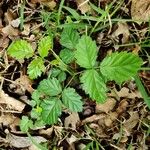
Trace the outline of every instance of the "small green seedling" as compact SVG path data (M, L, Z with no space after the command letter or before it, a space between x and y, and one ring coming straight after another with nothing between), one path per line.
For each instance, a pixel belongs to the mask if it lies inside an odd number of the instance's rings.
M80 96L73 87L69 87L68 82L66 86L62 83L66 78L66 71L69 72L72 77L78 76L80 80L81 87L89 97L99 103L104 103L107 98L107 92L108 90L106 84L107 81L114 81L119 84L120 84L135 77L142 64L142 60L139 56L132 53L125 52L115 52L107 56L100 62L97 57L98 57L98 50L96 44L96 42L91 39L92 38L84 34L80 39L79 33L75 30L71 28L64 28L64 29L61 35L60 42L62 46L59 56L52 50L52 38L49 36L44 37L39 41L37 51L39 56L35 56L33 50L31 46L27 41L23 40L18 40L14 42L9 46L8 50L8 54L18 60L26 59L34 57L30 64L29 64L27 73L28 73L30 78L34 79L41 75L45 70L45 59L48 55L50 49L56 60L51 61L51 64L59 64L59 67L54 65L54 67L50 69L51 73L48 78L41 81L37 89L33 92L32 96L31 107L32 105L31 117L34 121L32 127L30 121L26 119L27 122L29 122L29 128L33 128L39 125L48 124L50 125L56 123L64 108L66 108L74 112L81 112L83 103ZM68 68L71 62L77 63L82 70L81 72L76 72L76 70L71 70L71 73L64 68L64 67Z

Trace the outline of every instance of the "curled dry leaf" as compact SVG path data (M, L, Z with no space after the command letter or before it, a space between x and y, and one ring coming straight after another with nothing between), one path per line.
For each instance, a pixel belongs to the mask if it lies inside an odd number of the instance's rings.
M53 125L52 127L47 129L43 129L39 130L39 134L44 134L50 136L51 136L51 133L52 135L54 128L53 130Z
M18 94L21 95L25 95L25 93L26 89L29 93L32 93L33 92L32 83L33 85L32 80L30 80L28 76L24 75L21 75L23 76L19 76L21 77L19 78L14 81L16 83L14 84L15 83L10 84L10 89L14 91L13 92Z
M125 87L123 87L123 89L122 87L120 91L118 91L115 89L114 88L115 92L119 98L124 97L122 98L126 98L135 99L137 97L138 98L142 98L142 97L139 91L136 91L132 92L134 91L129 91L129 89ZM111 96L116 97L116 96L113 92L108 96Z
M25 106L25 104L21 102L20 101L15 99L16 98L11 97L5 93L4 92L2 89L0 92L0 104L6 104L8 107L9 108L13 110L15 110L21 113L23 110Z
M2 29L3 34L10 36L18 36L19 34L19 33L18 29L13 28L10 24L5 27L3 28Z
M79 123L80 119L78 113L72 112L74 113L72 113L67 117L65 118L65 122L64 123L65 127L70 127L71 126L75 131L77 123Z
M130 114L130 118L128 120L127 119L123 125L126 131L126 133L128 133L127 137L128 136L132 133L131 132L136 125L138 124L139 120L139 115L137 111L135 112L129 112Z
M122 38L121 41L123 44L128 42L130 34L128 25L126 24L128 23L123 23L119 22L118 24L118 28L111 34L113 35L111 35L114 40L118 40L120 34L121 36L122 34Z
M51 10L55 8L56 4L55 0L31 0L31 3L36 4L34 3L39 3L46 6L50 9L51 9Z
M22 35L28 36L30 34L30 30L31 24L27 23L29 24L24 24L24 30L22 31Z
M87 118L82 121L82 125L86 124L87 123L95 122L101 119L104 119L106 115L107 114L99 114L97 115L92 115L92 116Z
M19 118L14 116L13 114L9 113L5 114L2 114L0 117L0 124L3 124L5 126L9 126L11 129L11 131L15 131L16 127L19 126L20 120Z
M140 21L149 21L150 15L150 0L132 0L131 11L132 20L133 19L138 21L142 20Z
M1 37L0 35L0 48L3 48L4 49L8 47L10 41L8 37L2 35Z
M112 98L110 98L103 104L97 103L96 106L96 113L103 112L107 113L111 111L114 107L116 103L116 100Z
M108 127L112 126L112 123L116 120L118 116L117 112L111 112L111 114L110 112L108 116L107 114L107 116L104 120L105 125Z
M20 24L20 19L18 18L14 20L12 20L10 24L13 26L11 27L18 28Z
M89 3L88 5L89 0L76 0L78 7L78 8L81 12L83 14L89 12L91 8L90 9Z

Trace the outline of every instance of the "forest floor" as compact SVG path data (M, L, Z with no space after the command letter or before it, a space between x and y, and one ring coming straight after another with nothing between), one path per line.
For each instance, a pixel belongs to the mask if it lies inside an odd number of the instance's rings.
M146 150L150 149L150 51L150 0L52 0L0 0L0 150L36 150L40 149L45 150L125 150ZM97 81L93 85L89 93L83 90L79 79L84 70L84 58L86 54L83 53L83 66L78 62L75 61L74 54L78 40L82 35L86 35L89 42L80 45L83 49L89 47L95 43L97 47L96 56L94 56L94 45L93 51L90 55L91 58L96 59L96 66L108 56L116 52L124 52L131 53L142 59L142 65L137 73L137 77L118 84L114 81L110 81L106 82L107 88L107 99L105 103L97 102L91 96L98 93L92 93L99 82L96 77L88 84L90 88L93 81ZM68 106L73 112L63 106L60 109L61 115L59 111L59 105L52 109L58 98L62 87L67 88L70 93L63 94L71 100L75 100L77 106L73 106L73 102ZM52 101L43 104L39 100L49 96L49 91L54 94L51 95ZM43 90L47 95L39 95L35 92L38 88ZM44 88L49 84L43 85L47 78L51 79L49 85L48 89ZM21 40L19 44L14 46L10 45L17 40ZM40 39L46 36L41 43L43 51L40 51ZM121 59L121 64L126 63L128 58ZM132 60L127 64L130 69ZM61 82L61 88L57 85ZM31 55L30 49L33 53ZM50 117L46 115L49 113ZM88 71L89 68L85 67ZM19 54L18 50L21 50ZM48 90L47 94L45 90Z

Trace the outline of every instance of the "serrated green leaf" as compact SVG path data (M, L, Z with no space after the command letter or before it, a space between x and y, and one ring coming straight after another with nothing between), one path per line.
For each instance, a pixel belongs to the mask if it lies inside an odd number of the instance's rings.
M77 31L73 29L68 27L69 28L65 27L67 28L64 28L63 32L62 32L60 41L61 45L69 49L75 49L76 44L77 44L80 37Z
M61 114L62 109L61 106L62 106L61 102L58 98L54 97L47 100L44 100L41 105L42 109L42 118L45 123L49 124L53 124L57 122L58 118Z
M136 55L132 53L123 52L117 53L119 52L115 52L105 58L104 59L101 63L100 66L100 70L103 76L104 76L109 80L114 80L119 84L125 81L130 79L135 76L137 72L140 68L142 64L142 60Z
M60 82L64 82L62 81L66 80L66 73L64 71L60 71L62 72L58 75L58 79Z
M48 78L52 78L52 77L56 78L61 72L62 71L58 68L51 68L50 72L49 70Z
M25 58L29 58L33 56L34 51L31 46L27 41L23 40L18 40L13 42L12 42L8 48L7 51L9 55L17 59L18 60L23 60Z
M49 51L52 47L52 37L48 36L47 36L45 37L44 37L39 41L38 46L38 51L39 55L43 58L49 55L48 54Z
M41 81L38 87L38 90L46 95L52 96L56 96L62 92L61 84L59 82L56 78L52 78L48 79L45 79Z
M22 132L28 132L29 129L33 127L33 123L32 120L28 120L30 119L26 116L22 116L22 118L20 124L20 128Z
M70 110L74 112L81 112L83 108L82 106L83 104L81 100L81 96L77 93L76 93L75 89L71 88L67 88L63 90L62 95L62 100L64 105Z
M88 36L84 36L86 35L82 36L80 40L79 39L79 43L76 46L77 51L76 49L75 54L76 61L81 67L86 68L93 68L96 62L97 54L98 50L97 52L97 47L95 41L91 41L93 40Z
M37 78L39 75L40 77L43 71L44 73L45 69L44 63L42 59L43 58L38 57L36 58L32 61L31 62L28 67L28 68L27 72L30 78L33 79Z
M84 71L84 72L81 77L80 79L83 84L82 86L86 93L89 94L93 101L94 100L98 102L103 103L106 101L106 89L107 91L106 85L101 77L96 70L92 69L90 70L88 70Z
M31 115L31 118L35 119L39 119L41 114L42 113L38 112L36 108L33 108L30 115ZM41 109L42 111L42 108Z
M74 52L68 49L64 49L62 50L61 50L59 55L63 62L67 64L71 63L74 59Z

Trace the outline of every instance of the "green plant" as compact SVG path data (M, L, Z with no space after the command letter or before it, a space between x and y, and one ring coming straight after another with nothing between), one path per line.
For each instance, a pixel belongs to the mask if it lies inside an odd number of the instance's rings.
M29 63L27 72L30 78L33 79L38 78L36 77L41 76L42 72L44 72L46 68L45 67L44 62L44 58L48 56L49 51L52 47L53 45L52 41L52 37L48 36L44 36L46 37L41 38L39 42L38 43L38 50L37 48L38 55L34 55L34 51L31 45L25 40L17 40L11 43L7 51L9 55L15 58L19 61L23 61L26 57L27 59L33 57L33 60Z
M79 33L75 30L71 28L64 28L64 29L61 35L60 42L63 48L58 56L52 49L53 41L50 36L43 37L38 44L37 52L34 52L31 46L27 41L23 40L18 40L14 42L9 46L8 50L8 54L18 60L27 59L33 57L33 59L29 64L27 73L28 73L30 78L34 79L41 75L45 70L45 62L47 62L46 58L51 50L55 59L49 63L54 67L50 69L50 71L48 78L41 81L36 89L32 95L31 107L32 105L31 117L34 122L32 126L30 121L25 120L30 123L27 129L37 127L37 125L49 124L53 124L57 122L60 115L65 107L71 111L77 112L81 112L83 104L81 100L82 99L73 87L69 87L69 83L65 86L63 82L66 78L66 71L75 79L75 76L79 77L82 89L89 95L91 99L97 101L95 102L103 103L106 101L107 95L108 90L106 85L107 81L114 81L119 84L123 83L123 82L135 77L142 64L142 60L136 55L132 53L125 52L115 52L107 56L100 62L97 57L98 57L98 50L96 44L96 42L91 39L92 38L84 34L80 39ZM72 69L68 64L75 61L79 65L82 70L81 72L76 72L76 69Z

